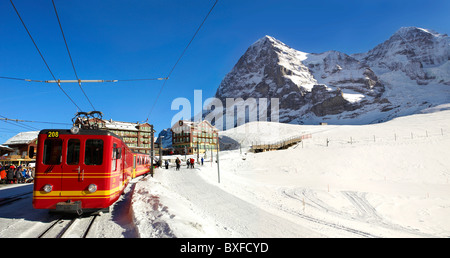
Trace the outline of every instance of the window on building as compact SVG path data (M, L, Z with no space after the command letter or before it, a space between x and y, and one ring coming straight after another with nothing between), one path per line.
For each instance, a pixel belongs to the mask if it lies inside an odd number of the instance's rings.
M103 156L103 140L99 140L95 139L96 140L88 140L86 141L85 154L85 164L88 165L100 165L102 164Z
M62 140L60 139L46 139L44 143L44 147L43 164L48 165L57 165L61 164L62 152Z

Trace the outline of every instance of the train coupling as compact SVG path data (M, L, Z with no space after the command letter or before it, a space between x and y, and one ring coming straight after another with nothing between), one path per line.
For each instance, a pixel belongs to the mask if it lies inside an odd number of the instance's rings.
M74 202L70 200L68 200L64 202L60 202L56 204L56 212L67 213L75 213L79 215L80 215L83 213L81 205L81 201L76 201Z

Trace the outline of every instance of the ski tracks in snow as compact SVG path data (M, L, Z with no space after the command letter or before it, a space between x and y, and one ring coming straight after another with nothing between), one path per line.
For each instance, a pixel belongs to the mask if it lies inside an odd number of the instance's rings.
M299 201L299 205L297 211L285 208L284 210L290 213L294 213L301 218L321 224L346 231L364 237L383 237L379 235L380 230L369 230L375 227L380 227L386 230L392 231L396 231L404 235L405 233L414 237L435 237L421 232L416 229L407 228L389 221L377 212L376 208L370 204L366 197L367 193L363 192L349 191L343 191L330 193L323 191L315 191L305 188L283 188L279 190L283 196ZM305 209L311 209L315 210L306 216ZM332 204L327 204L328 199ZM361 222L359 225L353 222ZM355 228L363 228L361 231ZM322 198L317 195L321 194ZM363 226L359 226L362 222Z

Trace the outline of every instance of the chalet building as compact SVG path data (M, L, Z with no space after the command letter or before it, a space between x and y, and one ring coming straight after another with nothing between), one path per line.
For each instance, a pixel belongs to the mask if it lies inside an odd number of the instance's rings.
M22 132L9 139L3 144L1 153L0 162L3 165L9 164L20 165L27 165L30 163L35 163L35 156L37 148L37 140L39 131L32 131L28 132Z
M198 122L184 121L181 120L173 126L171 130L172 132L172 145L175 154L185 154L190 155L199 153L204 153L211 150L216 151L219 140L219 130L213 126L207 121Z

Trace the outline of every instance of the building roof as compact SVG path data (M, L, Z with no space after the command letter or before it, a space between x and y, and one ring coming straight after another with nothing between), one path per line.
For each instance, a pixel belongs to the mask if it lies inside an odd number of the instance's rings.
M6 141L3 145L12 145L27 144L34 140L38 137L39 131L32 131L28 132L22 132L14 136Z
M0 145L0 151L4 150L5 151L13 151L15 150L11 148L3 145Z
M110 120L103 120L106 128L112 130L118 130L137 131L135 132L139 131L138 126L146 125L150 125L147 123L142 123L144 124L137 123L125 122Z
M118 130L137 131L138 131L138 128L136 126L139 124L135 123L124 122L109 120L104 120L105 124L105 126L107 129Z
M190 128L193 127L195 128L203 124L206 124L207 126L212 128L212 130L217 131L219 130L212 125L211 125L209 121L205 120L204 120L200 122L195 122L183 120L180 120L179 122L175 123L172 129L177 128L181 126L186 126ZM181 123L182 121L182 125L180 125L180 121Z

